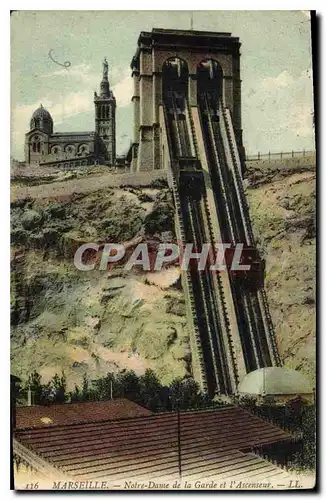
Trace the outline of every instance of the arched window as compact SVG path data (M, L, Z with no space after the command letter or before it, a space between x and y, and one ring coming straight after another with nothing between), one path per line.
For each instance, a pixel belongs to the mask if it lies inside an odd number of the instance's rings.
M171 138L173 153L176 157L185 157L193 155L191 140L186 128L183 127L185 121L188 93L189 73L187 64L184 60L177 57L173 57L165 61L162 67L162 79L163 99L164 105L168 114L168 119L170 123L169 127L172 132ZM181 126L184 131L183 135L179 133L177 123Z
M69 144L65 146L65 152L69 155L74 155L76 151L76 149L74 145L70 144Z
M179 101L186 98L188 94L188 82L189 72L187 63L183 59L176 57L171 57L165 61L162 67L163 96L165 104L169 110L173 104L172 100L178 100L176 104L180 105Z
M201 102L204 100L211 106L218 108L220 101L223 95L223 74L221 66L219 62L213 59L209 59L201 61L197 68L197 92L199 101Z
M40 137L38 136L34 136L32 139L32 150L34 153L38 152L39 154L41 145L40 142Z

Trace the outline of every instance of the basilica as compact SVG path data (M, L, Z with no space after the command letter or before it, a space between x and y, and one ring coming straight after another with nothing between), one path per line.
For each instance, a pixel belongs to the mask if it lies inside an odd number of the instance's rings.
M104 58L103 67L103 73L99 95L94 92L95 118L95 131L77 132L54 132L54 125L50 112L41 105L33 114L30 121L30 129L25 136L25 159L26 165L35 166L51 166L65 168L72 168L96 164L115 165L116 157L116 139L115 135L116 101L109 84L108 75L108 63Z

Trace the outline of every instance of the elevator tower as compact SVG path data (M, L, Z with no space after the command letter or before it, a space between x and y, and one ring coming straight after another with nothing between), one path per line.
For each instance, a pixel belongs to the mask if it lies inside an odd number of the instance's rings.
M159 110L163 102L163 82L162 78L165 61L171 58L176 58L184 62L188 71L188 94L190 107L197 107L197 89L198 71L203 62L212 60L218 64L221 71L223 93L221 97L225 107L230 110L235 135L242 165L244 158L244 151L242 141L241 114L240 45L239 38L228 33L159 29L154 29L150 32L141 32L138 41L138 47L135 55L132 60L131 65L134 88L132 100L134 108L134 123L132 153L132 170L137 171L145 171L165 168L162 164L161 143L161 134L159 120Z

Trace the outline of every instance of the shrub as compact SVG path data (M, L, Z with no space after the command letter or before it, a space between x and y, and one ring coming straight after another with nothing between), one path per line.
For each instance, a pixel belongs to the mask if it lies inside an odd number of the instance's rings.
M144 223L145 229L146 234L150 235L154 235L156 233L161 233L166 231L170 231L174 232L174 207L172 202L163 202L159 201L154 207L152 212L146 216Z
M28 232L23 229L18 228L11 231L11 243L14 245L24 245L27 243L28 239Z
M41 214L35 210L27 210L27 211L23 213L21 221L22 225L24 229L31 230L40 227L42 223L43 219L42 214Z
M154 189L159 189L166 188L168 187L168 183L166 179L162 178L158 179L153 180L150 184L150 187Z
M45 209L44 213L49 216L55 218L63 219L66 215L66 210L64 206L58 203L55 203L50 205Z

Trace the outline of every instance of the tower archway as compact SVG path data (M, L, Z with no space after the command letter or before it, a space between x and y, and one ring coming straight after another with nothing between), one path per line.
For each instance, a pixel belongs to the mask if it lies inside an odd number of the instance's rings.
M208 102L210 108L216 110L218 113L219 107L219 103L223 98L223 73L220 63L213 59L206 59L199 63L197 70L197 99L200 106Z
M166 60L162 67L163 102L169 111L175 108L184 113L185 103L185 99L187 99L188 93L188 84L189 72L187 63L182 59L178 57L174 57Z
M162 70L163 102L168 116L170 139L172 143L173 155L177 158L193 156L193 150L190 139L187 124L187 110L188 88L189 72L187 63L182 59L178 57L174 57L166 60L163 65Z

